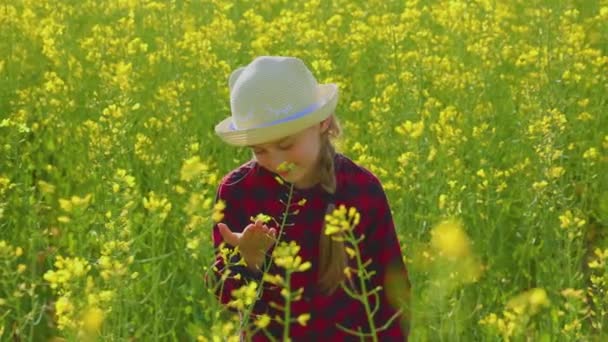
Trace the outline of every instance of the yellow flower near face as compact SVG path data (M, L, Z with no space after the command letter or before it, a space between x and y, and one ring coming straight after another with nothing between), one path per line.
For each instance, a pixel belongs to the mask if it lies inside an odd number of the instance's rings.
M437 225L431 232L431 246L442 254L445 257L452 259L458 259L466 257L470 255L470 241L459 222L452 220L446 220Z

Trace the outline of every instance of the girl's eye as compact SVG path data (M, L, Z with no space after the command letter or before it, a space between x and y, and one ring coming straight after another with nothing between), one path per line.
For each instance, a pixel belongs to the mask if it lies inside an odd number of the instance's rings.
M288 144L290 145L280 146L279 145L279 149L284 150L288 150L293 147L293 144Z

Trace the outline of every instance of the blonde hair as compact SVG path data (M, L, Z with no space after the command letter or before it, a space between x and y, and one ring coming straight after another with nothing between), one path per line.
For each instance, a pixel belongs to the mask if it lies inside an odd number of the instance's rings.
M318 283L322 291L326 294L332 294L345 278L344 270L347 265L347 257L343 241L337 241L324 234L325 226L323 223L319 243L319 270ZM342 133L342 129L336 116L333 114L328 117L329 123L328 127L321 135L321 145L319 154L319 182L323 189L331 195L335 194L337 184L334 163L334 159L336 152L335 148L331 140L339 137ZM335 203L329 202L326 210L326 214L332 213L335 208ZM252 153L252 160L257 160L254 153Z
M343 241L337 241L324 233L325 225L323 224L319 242L320 242L319 257L319 272L318 283L322 291L328 294L333 293L344 279L345 276L344 271L347 265L347 257ZM329 125L327 130L322 133L321 140L322 139L319 159L320 173L320 185L329 193L333 195L336 191L336 177L334 165L335 148L331 141L332 138L336 138L340 136L342 132L340 125L336 117L332 114L329 119ZM335 204L332 200L327 206L326 213L329 214L335 209Z

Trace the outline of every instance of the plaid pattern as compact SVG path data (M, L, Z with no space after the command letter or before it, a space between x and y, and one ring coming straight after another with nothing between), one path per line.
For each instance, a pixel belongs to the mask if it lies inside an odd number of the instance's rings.
M360 224L355 228L356 235L365 234L366 238L360 245L363 260L372 259L370 269L376 272L368 286L368 291L379 285L398 289L394 296L401 301L409 299L410 283L406 267L403 262L402 256L387 198L379 180L369 171L359 166L342 154L336 153L334 161L337 181L337 191L333 196L324 191L320 185L307 189L294 189L291 208L282 237L283 241L296 241L301 247L299 254L304 261L311 261L312 267L307 271L292 274L292 290L304 288L302 300L292 302L292 319L303 313L311 313L311 318L305 327L293 322L290 328L292 341L359 341L359 338L348 334L336 327L337 323L354 330L368 331L366 314L362 304L345 293L340 287L330 296L323 295L316 285L318 270L319 241L327 204L332 200L338 208L340 204L356 207L361 214ZM262 213L269 215L280 221L288 199L289 183L281 184L275 179L276 174L260 166L252 160L235 169L223 178L218 189L216 200L221 197L226 203L224 222L234 231L242 231L250 222L250 217ZM282 317L283 313L268 305L269 302L284 303L280 290L265 282L262 297L254 306L254 314L268 313L273 318L277 315ZM381 341L405 341L409 333L409 311L403 313L385 330L378 334ZM241 274L241 279L228 278L217 296L224 305L231 299L231 291L251 280L259 278L244 266L233 266L232 270ZM381 305L375 316L376 327L382 327L396 311L390 304L384 289L380 294ZM266 329L271 335L281 337L282 325L274 321ZM222 239L216 224L213 230L213 242L217 252ZM253 341L263 341L267 338L261 332L253 336ZM215 265L221 271L225 265L218 255ZM284 273L272 263L269 273ZM297 203L304 198L307 202L302 206ZM371 295L372 309L376 298ZM352 267L356 266L353 260L348 260ZM391 284L385 283L384 279L391 279ZM391 269L389 278L386 272Z

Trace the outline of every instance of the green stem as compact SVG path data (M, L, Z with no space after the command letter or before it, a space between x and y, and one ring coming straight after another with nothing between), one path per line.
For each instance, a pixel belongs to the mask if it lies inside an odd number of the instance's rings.
M274 244L275 245L280 241L288 215L289 210L293 196L294 185L292 183L289 190L287 202L285 205L285 211L283 215L279 229L279 233L277 234L277 238ZM255 300L254 303L247 308L245 312L244 317L241 321L241 324L239 330L242 331L247 325L249 321L251 313L255 304ZM262 276L256 295L256 300L260 298L262 292L264 280ZM261 274L267 273L270 267L270 261L265 266L265 267Z
M374 342L378 342L378 339L372 313L369 305L367 288L363 274L365 271L361 257L359 247L357 243L353 244L356 251L355 256L356 254L357 265L359 272L358 276L361 289L361 302L363 303L368 321L370 326L370 333L372 338ZM356 240L355 239L352 232L350 232L348 237L352 240Z
M291 314L290 308L291 302L290 279L291 275L291 271L287 268L286 273L285 289L286 289L284 317L283 341L289 341L290 326L291 320L290 316Z

